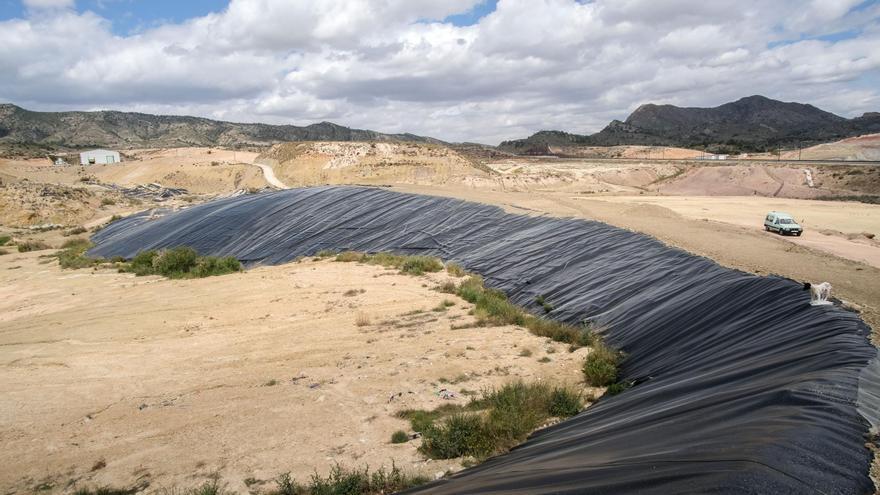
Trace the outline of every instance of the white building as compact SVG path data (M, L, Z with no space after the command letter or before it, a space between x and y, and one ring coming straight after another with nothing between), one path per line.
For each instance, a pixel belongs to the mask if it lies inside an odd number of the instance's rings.
M96 164L110 164L117 163L121 161L119 153L115 151L97 149L80 153L80 161L81 165Z

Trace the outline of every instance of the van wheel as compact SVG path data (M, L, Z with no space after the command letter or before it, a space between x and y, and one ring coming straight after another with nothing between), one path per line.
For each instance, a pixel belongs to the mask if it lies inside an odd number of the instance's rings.
M802 232L798 232L794 234L797 236L801 236Z
M765 225L764 227L766 232L767 231L769 232L771 230L769 226Z

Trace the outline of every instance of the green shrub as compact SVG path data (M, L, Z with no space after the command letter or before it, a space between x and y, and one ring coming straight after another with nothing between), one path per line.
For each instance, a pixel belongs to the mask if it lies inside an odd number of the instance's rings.
M608 386L614 383L617 379L618 373L617 368L620 358L620 354L606 345L599 338L594 343L591 351L585 359L583 366L583 372L587 383L593 386Z
M467 406L448 403L430 411L422 410L403 410L396 413L397 418L409 420L413 431L419 432L423 433L437 420L443 417L466 411L470 405L472 408L476 403L473 402Z
M93 488L81 487L73 491L74 495L132 495L138 492L140 488L138 487L130 488L126 489L109 487L101 487Z
M550 397L550 402L548 410L553 416L565 418L578 414L582 408L582 401L580 396L577 392L564 388L554 388Z
M617 382L612 384L607 387L606 391L606 395L613 396L618 394L631 387L633 383L625 381L620 381L622 382Z
M101 205L104 206L115 205L116 203L115 199L107 197L103 197L101 201Z
M12 237L8 235L4 235L0 236L0 246L3 246L9 243L12 239Z
M195 267L190 273L196 278L215 276L238 272L242 270L241 264L235 257L217 257L207 256L198 258Z
M237 259L230 257L199 256L195 250L189 247L177 247L172 249L159 251L149 250L140 252L128 263L119 269L120 271L133 273L139 276L150 275L161 275L172 279L189 278L200 278L237 272L242 270L241 264Z
M366 254L352 251L345 251L335 256L335 261L342 262L360 262L364 261Z
M152 250L140 251L127 265L119 270L133 273L139 276L149 275L154 274L154 269L153 265L154 261L158 255L158 251Z
M446 266L447 273L455 277L463 277L468 274L461 265L454 263L449 262Z
M423 441L419 451L432 458L451 458L466 455L481 459L507 450L520 443L539 426L551 417L567 417L579 413L583 405L580 396L573 391L540 383L527 384L519 380L495 390L483 392L481 399L471 401L467 406L445 407L446 411L408 411L404 413L415 424L416 419L424 423L420 425Z
M443 264L439 259L426 256L410 256L398 255L390 253L381 253L369 254L352 251L348 251L337 254L327 251L323 251L318 253L317 257L322 257L335 256L335 261L346 262L361 262L374 265L379 265L388 268L395 268L400 269L401 273L413 275L421 275L427 272L436 272L443 269Z
M78 226L71 229L69 230L64 232L63 235L66 236L78 235L87 232L86 228L82 226Z
M457 290L457 287L455 283L451 281L445 281L434 289L442 293L455 294Z
M391 443L395 444L399 444L409 442L410 438L408 434L402 430L397 430L392 434L391 439Z
M27 241L18 243L17 248L20 253L35 251L41 250L52 249L52 247L44 242L36 240L38 241Z
M447 418L439 425L433 425L423 432L423 440L420 451L432 459L449 459L469 455L477 457L483 457L491 453L491 440L486 437L486 432L483 426L483 421L478 414L456 414Z
M182 278L197 266L198 253L193 248L181 246L168 250L161 251L157 257L153 260L153 266L155 273L171 278Z
M88 239L80 238L66 240L62 246L63 250L53 255L58 259L60 267L64 269L78 269L91 267L103 263L103 259L86 257L85 252L92 247L92 243Z
M187 490L184 495L222 495L231 494L227 489L216 480L206 482L197 488Z
M551 312L555 308L548 302L547 302L544 295L538 295L535 300L538 305L542 307L545 313Z
M61 245L61 249L87 249L93 245L88 239L82 238L75 238L73 239L68 239Z
M272 495L381 495L393 493L417 486L431 481L426 477L407 475L400 470L396 465L392 464L390 472L383 467L371 472L368 467L361 470L347 470L338 465L332 467L328 476L322 477L317 474L312 475L309 483L304 485L298 483L290 477L289 473L283 474L276 479L277 489L268 493Z
M413 275L421 275L427 272L437 272L443 270L443 265L438 258L423 256L412 256L406 258L400 267L401 273Z

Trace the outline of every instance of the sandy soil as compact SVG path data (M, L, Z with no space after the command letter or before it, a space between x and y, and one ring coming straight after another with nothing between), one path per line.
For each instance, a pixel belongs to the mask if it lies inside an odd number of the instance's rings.
M829 281L834 287L834 295L859 307L863 317L875 330L875 343L880 343L880 269L862 262L854 261L790 242L790 238L764 232L751 224L747 227L726 222L685 217L666 207L651 204L608 201L609 197L580 196L562 192L517 192L455 187L395 186L402 191L447 196L497 205L515 213L534 215L547 214L597 220L631 230L646 233L668 244L714 260L722 265L757 274L777 274L800 281ZM839 209L839 215L847 216L852 211L862 211L864 205L856 203L832 202L826 205L818 201L816 212L826 207L830 210ZM854 231L866 230L872 225L853 223ZM808 214L813 218L809 209L790 212L799 217ZM759 208L759 221L766 212Z
M328 261L308 261L201 280L173 281L152 277L135 277L106 270L63 271L38 257L40 253L0 255L0 454L0 493L63 492L82 486L149 484L155 488L192 487L216 475L234 491L247 492L244 479L270 480L287 470L301 480L338 462L349 467L396 465L406 470L431 475L460 468L456 461L426 461L415 451L419 442L391 445L392 432L409 426L392 415L404 408L432 408L447 402L436 395L444 387L458 394L451 402L464 403L467 394L520 377L578 383L585 349L570 354L561 346L514 327L451 329L451 325L469 322L467 302L432 289L446 274L421 277L404 276L380 267ZM432 311L445 298L456 303L446 311ZM368 326L355 325L360 314L370 319ZM519 356L524 348L534 352L529 358Z
M774 198L750 197L691 197L649 196L615 196L598 198L598 200L621 204L637 205L641 204L656 205L671 210L685 218L699 220L703 219L737 225L757 231L763 231L763 220L768 211L783 211L791 214L806 229L801 237L784 237L786 241L824 251L847 259L863 262L880 269L880 239L871 237L880 235L880 205Z

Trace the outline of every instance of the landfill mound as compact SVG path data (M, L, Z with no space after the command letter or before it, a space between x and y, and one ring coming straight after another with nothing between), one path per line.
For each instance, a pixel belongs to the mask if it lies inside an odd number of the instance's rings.
M287 185L302 186L333 184L363 184L376 185L394 183L427 184L441 184L459 181L469 176L483 177L490 174L491 170L479 166L447 147L434 144L394 142L295 142L276 145L256 158L255 162L271 166L279 179Z
M397 193L375 188L325 187L290 190L219 200L150 221L144 215L117 221L95 235L91 255L132 257L140 250L188 245L205 254L235 256L250 265L280 263L328 249L428 254L454 261L484 276L488 285L505 291L514 302L538 311L535 299L540 294L555 307L548 317L574 324L588 319L605 330L608 342L626 352L621 377L635 385L617 396L605 398L576 417L539 432L511 452L414 491L418 493L732 493L873 493L866 436L877 421L880 368L876 349L868 342L869 328L855 314L833 306L810 306L808 294L794 281L739 272L667 246L650 237L591 221L514 215L493 207L451 199Z
M189 194L186 189L180 188L166 187L158 183L151 183L144 185L139 185L132 187L125 187L114 185L109 186L120 192L125 196L145 200L150 200L158 202L162 202L176 196Z

